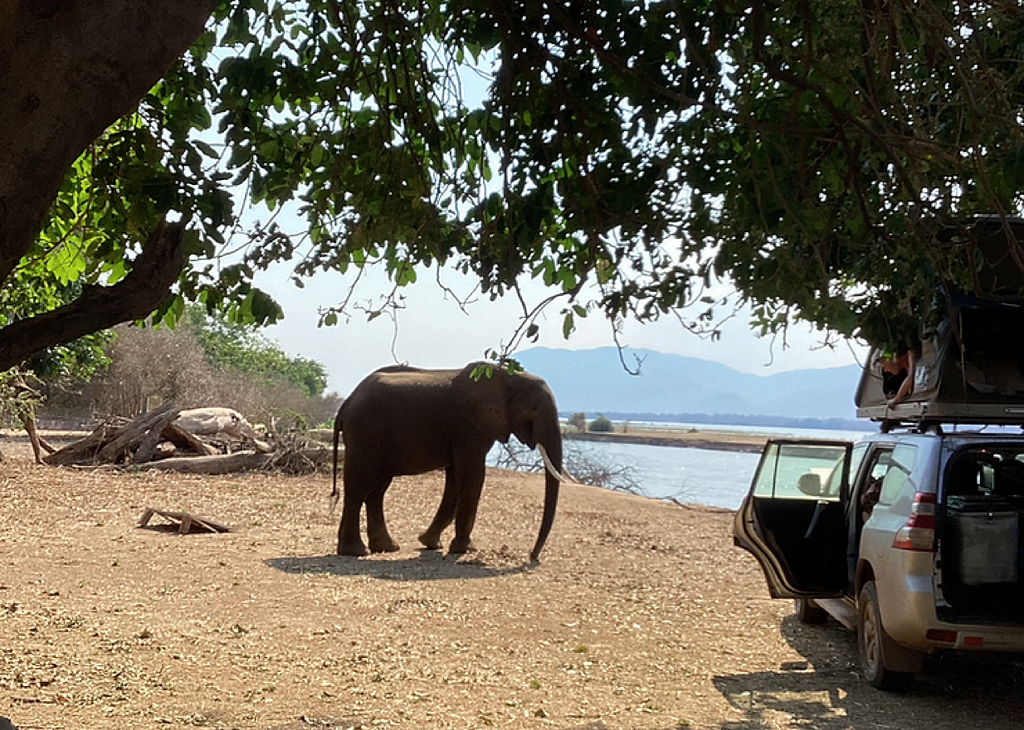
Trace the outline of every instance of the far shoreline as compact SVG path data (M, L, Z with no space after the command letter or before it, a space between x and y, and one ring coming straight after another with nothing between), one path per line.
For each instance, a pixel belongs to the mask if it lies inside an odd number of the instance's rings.
M691 448L748 453L760 453L770 437L765 434L743 433L709 430L685 429L674 430L668 429L646 430L639 427L628 432L601 432L563 431L563 439L580 441L625 443L658 446Z
M788 437L772 431L772 427L765 427L765 432L724 430L709 424L707 428L681 424L676 428L662 426L654 427L637 424L615 424L613 432L580 431L570 427L563 428L563 440L622 443L681 448L688 448L747 453L761 453L768 439Z

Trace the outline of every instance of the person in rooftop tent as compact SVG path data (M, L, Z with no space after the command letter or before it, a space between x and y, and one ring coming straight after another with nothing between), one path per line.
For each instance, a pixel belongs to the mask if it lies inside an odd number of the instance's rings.
M887 401L887 405L890 409L913 393L914 374L917 358L916 352L911 349L902 349L895 355L883 355L876 360L876 364L880 366L883 393Z

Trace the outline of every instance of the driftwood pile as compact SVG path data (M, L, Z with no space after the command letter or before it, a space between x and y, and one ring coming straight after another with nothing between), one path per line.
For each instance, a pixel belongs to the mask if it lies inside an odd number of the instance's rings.
M118 418L105 420L87 436L45 457L44 462L51 465L70 466L120 465L146 469L151 468L201 474L219 474L278 467L291 471L311 470L330 461L330 449L295 449L290 447L282 454L266 443L253 440L241 443L242 450L232 451L228 440L196 436L174 423L181 410L174 404L169 403L131 420Z

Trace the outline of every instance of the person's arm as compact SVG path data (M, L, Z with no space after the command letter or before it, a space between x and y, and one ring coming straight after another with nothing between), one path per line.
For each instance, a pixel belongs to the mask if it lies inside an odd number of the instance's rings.
M913 393L913 388L915 376L916 362L916 351L910 350L908 356L907 374L894 397L887 402L888 407L892 407Z

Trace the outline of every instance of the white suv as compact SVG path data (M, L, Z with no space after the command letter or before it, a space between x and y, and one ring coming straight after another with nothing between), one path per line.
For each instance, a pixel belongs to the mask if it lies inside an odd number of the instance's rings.
M856 631L866 680L882 689L902 689L921 668L924 655L941 650L976 651L1024 651L1024 555L1019 517L1024 508L1024 436L978 432L944 433L937 427L930 432L911 431L874 434L857 443L774 439L766 445L749 493L734 523L734 542L754 554L762 566L773 598L795 598L798 619L810 623L826 619L826 612ZM878 498L872 506L869 492Z

